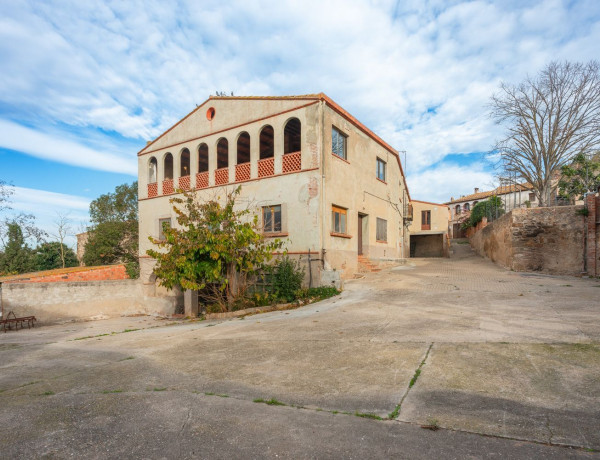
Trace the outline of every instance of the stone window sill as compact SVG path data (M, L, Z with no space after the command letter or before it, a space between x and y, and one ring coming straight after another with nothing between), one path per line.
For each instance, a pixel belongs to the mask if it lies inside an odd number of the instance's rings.
M330 235L334 237L346 238L348 239L352 238L352 236L347 234L334 232L330 232Z

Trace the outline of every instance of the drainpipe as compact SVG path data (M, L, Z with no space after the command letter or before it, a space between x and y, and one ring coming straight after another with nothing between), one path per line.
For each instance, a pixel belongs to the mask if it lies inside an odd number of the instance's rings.
M325 172L325 140L324 117L325 102L322 100L320 104L321 118L321 144L322 142L321 151L321 211L319 217L321 221L321 257L323 270L325 267L325 253L326 255L325 244L326 239L325 230L325 181L326 177Z

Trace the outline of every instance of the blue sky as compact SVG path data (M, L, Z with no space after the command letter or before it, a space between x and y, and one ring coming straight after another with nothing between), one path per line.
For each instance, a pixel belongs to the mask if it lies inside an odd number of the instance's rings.
M41 226L52 232L57 213L70 213L74 233L85 226L89 201L123 183L135 180L137 151L217 90L240 95L283 95L325 92L398 150L407 152L406 168L411 195L418 200L441 201L482 188L494 187L494 172L483 156L501 132L488 116L486 105L501 81L518 82L553 60L587 61L598 57L597 46L600 41L600 4L597 0L487 1L408 0L334 1L129 1L25 1L1 3L0 20L0 178L16 186L12 208L35 213Z

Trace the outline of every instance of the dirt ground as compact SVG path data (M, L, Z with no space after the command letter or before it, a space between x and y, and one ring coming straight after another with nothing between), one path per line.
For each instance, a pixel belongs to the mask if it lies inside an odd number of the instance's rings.
M475 256L467 245L455 244L452 259L420 259L349 282L340 296L298 309L222 321L167 321L145 316L49 326L0 335L0 456L13 458L85 456L89 458L144 457L150 458L335 457L456 458L549 458L596 457L600 443L600 280L509 272Z

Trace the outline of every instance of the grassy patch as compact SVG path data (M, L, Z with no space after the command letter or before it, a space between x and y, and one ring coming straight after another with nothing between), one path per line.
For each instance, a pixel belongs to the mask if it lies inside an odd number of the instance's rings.
M42 395L47 396L56 394L52 391L47 391L42 394Z
M274 398L267 400L260 398L258 398L253 400L253 402L258 403L263 403L268 405L277 406L286 406L288 405L284 403L279 401Z
M357 411L353 414L358 417L371 419L378 420L383 420L383 418L375 414L369 413L362 413Z

